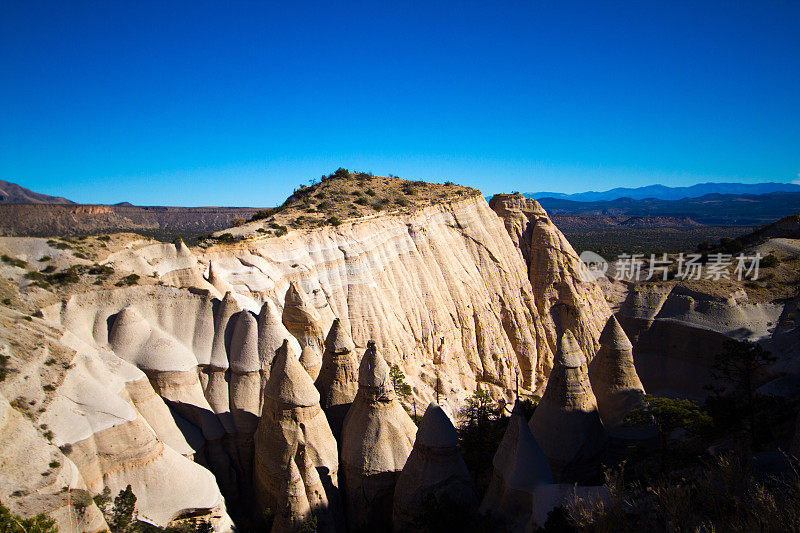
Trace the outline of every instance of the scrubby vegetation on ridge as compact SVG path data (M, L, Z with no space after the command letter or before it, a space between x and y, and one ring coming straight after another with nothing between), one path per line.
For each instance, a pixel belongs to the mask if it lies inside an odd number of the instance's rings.
M404 180L392 175L383 177L363 172L353 172L340 167L335 172L310 181L308 185L302 184L278 207L259 210L252 215L248 222L262 221L261 226L244 228L262 235L280 236L292 229L305 229L326 226L337 226L349 219L373 215L383 212L412 211L425 206L480 195L477 189L456 185L449 181L443 184L420 181ZM241 233L227 231L212 239L225 243L236 242ZM241 220L234 227L242 226Z

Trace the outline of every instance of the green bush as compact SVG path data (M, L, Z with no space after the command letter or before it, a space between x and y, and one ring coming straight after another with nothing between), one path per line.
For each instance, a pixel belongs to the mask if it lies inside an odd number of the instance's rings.
M341 222L337 217L334 216L327 219L326 223L332 226L338 226L342 223Z
M264 209L256 211L251 217L249 221L254 221L259 220L266 219L274 215L278 211L274 207L269 209Z
M23 518L12 513L5 505L0 504L0 532L5 533L57 533L58 530L53 519L43 514L39 514L31 518Z
M137 284L140 278L140 276L134 273L124 277L114 285L118 286L122 286L126 285L131 286Z
M774 254L770 254L765 257L761 259L759 266L765 268L770 268L778 266L780 264L780 260Z
M7 255L3 253L0 258L3 262L19 268L25 268L29 265L26 261L19 259L14 258Z

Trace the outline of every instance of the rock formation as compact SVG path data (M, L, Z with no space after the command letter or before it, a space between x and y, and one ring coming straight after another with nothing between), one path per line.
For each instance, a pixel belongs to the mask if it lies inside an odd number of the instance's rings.
M292 336L283 324L281 314L278 310L275 304L271 299L267 299L263 304L258 316L258 350L262 368L265 374L265 380L268 379L271 365L277 351L281 346L284 340L288 340L291 349L296 353L301 353L301 347L297 340Z
M592 476L593 472L599 465L595 462L602 449L604 437L604 430L597 408L597 402L590 383L586 360L577 341L571 331L566 331L561 337L553 368L543 396L529 423L531 431L541 447L557 481L578 481Z
M613 314L609 319L600 336L600 349L589 366L589 375L592 388L596 398L598 410L604 425L608 428L619 426L629 411L642 406L645 392L635 368L631 343Z
M416 427L397 399L392 384L389 367L371 340L359 366L358 392L345 418L342 434L342 447L341 456L344 472L347 517L349 528L355 532L367 528L372 531L391 531L392 508L396 482L412 449L415 437Z
M322 360L319 355L318 350L310 346L304 346L299 357L299 361L303 367L308 373L312 380L316 380L319 374L322 364Z
M335 319L325 340L325 349L322 360L322 365L315 384L321 395L321 404L326 414L337 441L341 442L341 429L346 415L358 391L358 366L354 353L355 347L349 334L339 319Z
M505 433L492 462L493 466L492 478L480 507L481 513L487 513L502 521L509 530L520 530L529 519L532 511L531 507L532 495L539 486L552 484L553 480L547 460L529 428L520 405L516 404L513 410Z
M571 330L586 354L593 354L597 351L600 332L611 313L599 284L588 279L585 275L585 267L565 237L552 222L545 211L537 201L518 194L498 194L491 199L490 206L503 219L506 229L512 240L521 251L526 264L539 316L548 318L543 321L551 354L555 352L558 336L564 331ZM542 378L548 374L553 361L540 358L536 374Z
M320 316L298 283L291 282L285 296L282 320L289 332L299 341L301 348L308 346L321 352L323 344L323 333Z
M444 499L458 507L467 510L474 510L478 503L475 487L458 448L458 436L455 428L445 412L436 403L431 403L426 410L419 427L412 451L399 477L395 488L393 510L393 525L395 531L426 531L424 521L424 510Z
M275 357L271 374L265 389L264 408L255 437L254 483L259 510L271 509L274 513L273 532L296 532L313 513L318 518L318 531L334 531L336 516L340 517L338 490L338 463L337 446L319 403L320 397L311 380L285 341Z

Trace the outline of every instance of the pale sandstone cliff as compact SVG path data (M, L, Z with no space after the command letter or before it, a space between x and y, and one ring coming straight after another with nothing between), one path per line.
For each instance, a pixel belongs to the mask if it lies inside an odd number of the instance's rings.
M231 529L224 501L212 474L186 457L193 452L161 399L157 397L142 372L109 352L86 344L69 332L38 319L28 320L16 313L0 308L0 333L10 341L2 347L10 358L4 365L12 370L0 384L0 394L12 400L13 410L1 407L4 428L2 434L16 439L0 445L0 456L6 487L16 486L23 493L2 499L25 515L43 511L52 515L62 530L96 531L107 527L90 497L108 486L114 495L130 483L137 497L137 509L139 518L162 526L190 511L205 516L219 532ZM26 426L22 413L37 427ZM42 469L33 478L31 469Z
M584 265L565 237L552 222L545 211L537 201L518 194L498 194L491 199L490 206L502 219L510 237L523 256L532 287L538 313L543 319L549 351L548 355L555 353L558 336L565 330L572 331L584 352L591 358L599 347L598 339L607 319L611 314L600 285L581 274ZM540 357L538 374L548 375L553 363L551 358Z

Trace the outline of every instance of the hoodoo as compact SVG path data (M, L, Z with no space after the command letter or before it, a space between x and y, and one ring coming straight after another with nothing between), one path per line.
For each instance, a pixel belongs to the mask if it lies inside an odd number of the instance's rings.
M265 373L265 379L268 379L271 365L277 351L283 343L283 341L288 339L290 348L296 353L300 353L301 347L295 338L291 335L282 322L281 314L272 300L267 299L262 306L258 316L258 351L261 362L262 369Z
M309 376L314 380L318 377L322 362L321 358L318 353L317 349L310 346L303 346L299 359L299 360L304 369L308 372Z
M321 404L326 413L334 435L340 442L341 430L344 419L358 391L358 365L354 356L355 347L349 334L338 318L335 319L325 340L325 349L322 360L322 366L315 384L321 394Z
M358 392L345 418L342 433L342 456L347 500L348 524L351 530L390 531L395 484L412 449L417 428L398 400L392 385L389 366L378 352L374 342L370 341L359 367Z
M418 430L412 451L397 481L394 498L393 523L394 531L427 531L424 521L424 511L428 505L438 503L443 497L464 510L473 510L477 505L477 494L472 480L458 448L458 436L455 428L443 409L435 403L431 403L424 414Z
M493 472L492 479L481 504L480 512L491 514L502 520L509 529L520 530L531 515L533 493L537 487L553 483L553 478L546 458L529 428L520 405L516 403L504 435L493 459Z
M589 380L585 356L571 331L566 331L561 337L552 370L543 396L530 421L530 429L541 447L557 481L577 481L592 475L604 438L604 430L597 408L597 403Z
M611 316L601 334L599 351L589 366L589 375L601 418L606 427L615 427L620 425L629 411L643 405L645 391L635 368L631 343L615 317Z
M245 482L245 475L252 471L253 435L257 429L259 420L262 382L261 369L257 348L258 330L256 318L247 310L240 312L231 319L235 321L231 340L229 386L229 401L235 429L234 437L240 469L238 473Z
M255 437L254 483L257 501L261 510L269 508L275 513L272 532L296 532L313 513L317 518L318 531L332 531L337 517L340 513L338 491L338 459L336 442L319 404L319 395L310 378L290 349L288 341L284 341L273 362L273 368L265 389L264 407Z
M324 333L322 329L320 316L298 283L292 282L286 292L282 320L287 329L299 342L301 347L310 346L318 350L322 350Z

